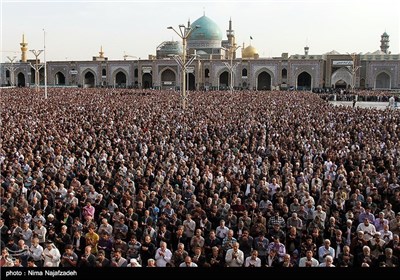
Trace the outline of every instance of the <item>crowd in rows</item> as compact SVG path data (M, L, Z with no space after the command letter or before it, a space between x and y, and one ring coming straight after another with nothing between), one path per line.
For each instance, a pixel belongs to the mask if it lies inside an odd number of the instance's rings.
M5 89L1 93L0 192L1 266L46 267L162 267L166 266L177 267L302 267L309 266L366 267L399 266L400 250L400 110L381 110L333 106L314 93L292 91L252 92L190 92L187 109L182 109L179 93L171 91L92 89L49 89L48 98L30 89Z

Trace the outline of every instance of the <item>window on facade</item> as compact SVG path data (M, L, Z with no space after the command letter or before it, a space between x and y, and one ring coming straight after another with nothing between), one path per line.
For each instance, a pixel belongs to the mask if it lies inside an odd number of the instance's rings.
M210 72L208 68L206 68L205 71L205 77L208 78L210 77Z
M247 70L248 69L244 68L242 70L242 75L243 77L247 77Z
M287 79L287 71L284 67L284 69L282 69L282 79Z
M106 76L106 69L102 69L102 76Z

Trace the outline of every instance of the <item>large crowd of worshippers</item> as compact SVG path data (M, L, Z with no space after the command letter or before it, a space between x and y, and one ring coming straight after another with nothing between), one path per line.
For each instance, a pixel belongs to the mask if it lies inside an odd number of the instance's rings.
M1 266L46 267L184 267L305 267L309 266L364 267L399 266L400 250L400 110L387 108L383 110L334 106L311 92L287 91L188 92L187 108L182 110L179 92L169 91L113 89L48 88L48 99L44 98L43 89L16 88L1 90L0 194Z

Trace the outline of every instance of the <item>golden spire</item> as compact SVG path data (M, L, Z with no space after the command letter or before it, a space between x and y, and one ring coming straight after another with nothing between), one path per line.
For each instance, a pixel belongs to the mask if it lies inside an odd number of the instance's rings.
M27 62L27 58L28 44L29 43L25 42L25 37L23 33L22 38L22 42L20 43L21 49L21 62Z
M100 56L98 57L103 58L104 58L104 54L102 46L101 47L99 54Z

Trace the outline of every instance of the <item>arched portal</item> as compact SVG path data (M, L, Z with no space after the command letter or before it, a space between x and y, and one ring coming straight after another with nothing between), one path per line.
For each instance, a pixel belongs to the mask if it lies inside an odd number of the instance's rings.
M39 83L40 85L44 85L45 78L44 71L44 67L42 67L39 71Z
M206 68L205 71L205 78L209 78L210 76L210 72L208 68Z
M55 75L55 85L65 85L65 77L63 73L61 72L57 72Z
M331 84L336 88L346 88L351 87L353 79L352 75L350 71L350 70L345 67L341 67L332 74L331 79Z
M115 75L114 82L114 87L121 88L126 88L127 80L126 74L124 72L120 71Z
M287 79L287 69L283 68L281 72L282 78L283 79Z
M165 69L161 74L161 84L163 89L175 89L176 84L176 74L170 69Z
M268 72L264 71L260 73L257 78L257 90L271 90L271 83L272 81L271 76Z
M13 84L14 82L14 80L13 82L10 76L10 72L7 68L6 72L6 76L7 86L9 86Z
M312 78L310 74L306 72L303 72L299 74L297 78L297 89L302 90L311 90L311 88Z
M224 72L220 74L219 79L219 90L227 90L229 87L229 75L228 71L224 71Z
M337 88L346 89L348 85L346 82L347 81L342 80L338 80L335 84L334 87Z
M366 82L364 78L361 78L360 81L360 89L365 89L366 85Z
M30 78L31 76L30 83L30 84L35 85L36 83L36 73L35 69L31 68L31 73Z
M25 75L23 73L19 73L17 76L17 86L20 87L24 87L26 86L25 81Z
M188 74L188 78L187 85L189 90L196 90L196 82L194 73L190 73Z
M142 86L145 90L146 89L152 88L152 75L149 73L144 73L142 77Z
M387 73L383 72L382 72L376 76L375 84L375 88L380 89L390 89L391 87L391 78Z
M85 88L91 88L95 87L95 77L93 73L94 72L89 71L84 75L84 79L83 86Z

